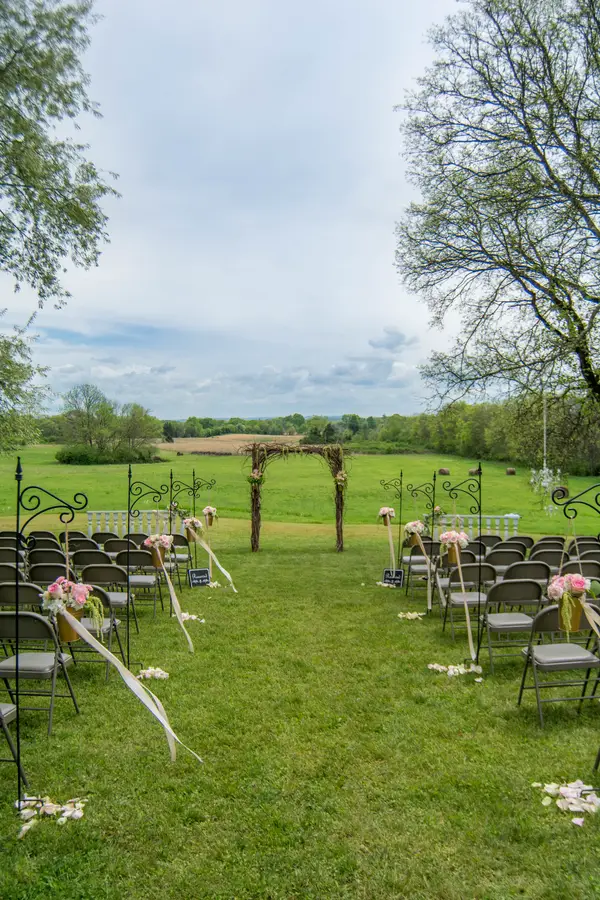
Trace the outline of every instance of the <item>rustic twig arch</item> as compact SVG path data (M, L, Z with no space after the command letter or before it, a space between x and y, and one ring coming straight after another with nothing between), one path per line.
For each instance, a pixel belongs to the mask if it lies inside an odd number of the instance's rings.
M324 445L310 445L298 446L272 442L270 443L254 443L241 448L240 452L251 458L252 471L248 478L250 485L251 515L251 548L253 553L259 550L261 522L261 490L267 466L276 459L284 458L292 454L321 457L327 463L334 481L335 499L336 548L339 553L344 550L343 530L344 497L347 481L347 473L344 469L344 450L340 444Z

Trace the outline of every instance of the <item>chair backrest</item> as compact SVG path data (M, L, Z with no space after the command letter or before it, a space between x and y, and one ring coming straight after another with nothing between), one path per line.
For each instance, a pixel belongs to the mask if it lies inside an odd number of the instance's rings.
M578 541L576 544L574 543L569 546L568 551L571 555L580 557L585 551L600 551L600 543L587 541Z
M99 545L103 545L106 540L114 539L118 539L120 537L117 533L109 531L97 531L92 534L91 539Z
M34 543L32 547L32 550L48 549L61 550L61 547L58 541L55 537L46 537L44 536L40 537L34 536Z
M491 565L507 566L515 562L523 561L525 555L523 550L516 547L509 549L505 549L499 550L493 549L487 554L486 561Z
M488 548L492 548L497 543L502 541L501 535L476 535L472 540L481 542Z
M477 556L485 556L488 548L486 546L482 541L478 540L471 540L465 549L473 553Z
M546 562L551 566L560 566L569 560L566 551L558 548L548 549L534 549L531 551L530 560L537 560Z
M4 530L0 532L0 538L10 537L15 538L17 538L19 534L20 533L16 531Z
M189 544L187 539L185 535L179 534L172 534L171 536L173 540L173 546L179 547L183 547L188 548Z
M66 561L65 554L59 549L35 549L29 552L28 560L30 565L44 564L46 563L50 564L65 565Z
M29 569L29 577L30 581L36 584L42 585L44 588L55 581L59 576L67 577L66 566L54 564L36 564ZM76 577L71 568L68 575L69 580L76 581Z
M40 596L40 586L30 583L19 583L19 605L20 609L26 606L36 606L41 608L42 599ZM16 589L14 583L0 583L0 606L5 606L16 607Z
M5 537L0 537L0 547L7 548L11 548L15 549L20 546L19 539L15 536L7 536Z
M125 569L111 563L112 564L95 564L85 567L81 573L81 579L83 583L98 585L127 584L127 573Z
M484 563L469 563L465 565L461 565L463 580L465 583L469 582L481 585L486 582L495 582L497 577L496 569L491 565L486 562ZM458 568L450 570L449 580L451 584L460 584L460 574Z
M567 539L563 536L559 535L547 535L549 536L544 536L540 538L536 541L536 544L544 543L548 542L555 543L560 543L563 547Z
M53 540L58 543L58 539L56 535L52 531L44 530L32 530L27 534L36 538L48 538Z
M49 619L37 613L21 611L1 611L0 616L0 639L12 640L16 639L17 621L18 616L19 641L50 641L56 651L59 647L54 629Z
M118 538L109 538L104 545L104 550L108 553L117 553L127 549L128 545L132 549L138 549L136 544L130 540Z
M466 549L461 549L461 565L470 564L476 562L478 557L472 550Z
M24 577L15 564L5 562L7 563L0 563L0 582L14 582L15 580L24 581Z
M600 561L600 547L596 550L588 550L583 553L581 553L579 558L582 560L591 560Z
M22 550L18 550L12 547L4 547L0 546L0 563L9 563L15 565L16 563L16 557L18 553L20 561L22 562L24 558L24 554Z
M81 539L86 538L89 536L82 531L74 530L73 531L69 530L68 534L70 543L72 539ZM59 540L61 544L64 544L66 539L67 534L66 530L59 533Z
M106 564L111 565L112 561L108 553L101 550L76 550L72 557L72 564L77 568L82 568L89 565L99 564L102 565Z
M116 559L116 565L127 567L128 563L128 552L129 554L129 566L141 568L154 568L152 555L150 551L138 549L128 551L125 550L118 553Z
M83 549L93 549L97 550L100 549L96 542L87 537L77 537L72 539L69 534L69 551L72 552Z
M526 556L528 548L526 544L515 540L516 541L504 541L500 542L494 546L493 551L496 552L500 550L509 550L516 549L522 552L523 558Z
M506 606L523 606L528 605L539 607L543 596L543 588L537 581L529 579L515 579L496 583L489 590L487 594L487 606L494 606L498 604Z
M533 621L532 628L532 640L535 633L564 632L559 605L551 605L544 608L538 612ZM582 612L579 631L589 631L591 627L585 615ZM589 606L600 616L600 609L596 604L590 603Z
M132 541L138 548L147 537L149 537L149 534L141 532L132 532L124 535L124 538Z
M561 575L570 574L581 574L586 578L594 579L596 580L600 579L600 562L593 560L574 560L565 564L561 569Z
M535 541L533 537L528 535L517 535L505 539L505 543L510 543L514 542L523 543L529 549L534 545Z
M549 582L551 574L550 566L546 562L539 560L527 560L510 564L504 575L504 580L523 579Z
M105 611L112 611L112 605L108 593L101 586L91 583L93 590L93 596L98 597L101 601Z

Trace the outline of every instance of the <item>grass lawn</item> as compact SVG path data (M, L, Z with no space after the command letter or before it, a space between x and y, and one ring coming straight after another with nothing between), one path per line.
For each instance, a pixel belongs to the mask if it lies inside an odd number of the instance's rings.
M382 503L398 506L392 495L381 488L380 481L397 477L403 469L405 485L430 481L434 471L443 466L450 468L453 485L468 477L468 470L477 462L458 458L415 454L395 456L357 456L350 459L345 521L349 524L375 524L377 512ZM262 512L264 521L306 523L331 523L333 519L332 483L328 470L319 460L295 457L274 463L268 469L263 491ZM25 473L23 484L40 484L68 499L76 489L88 494L90 510L127 509L127 472L125 466L60 466L54 459L56 448L48 445L25 449L22 456ZM249 487L245 476L250 469L244 457L201 457L164 453L169 462L134 467L134 477L154 485L168 484L171 466L175 477L190 482L194 467L197 476L217 480L216 488L199 499L201 509L210 498L223 517L245 520L249 515ZM489 514L519 513L523 517L518 527L521 533L563 533L572 527L560 513L550 518L540 510L539 502L528 486L529 471L521 468L515 477L506 476L504 464L485 462L483 466L483 512ZM0 527L14 528L15 483L13 458L1 458L0 463ZM600 519L595 514L585 515L580 512L577 521L578 533L597 533L600 529ZM424 507L404 491L403 521L423 515ZM438 476L438 501L448 513L454 512L454 504L443 491L444 476ZM572 496L594 483L593 478L570 478L569 486ZM466 498L455 505L458 513L468 513ZM84 516L78 524L87 522Z
M0 897L29 900L45 897L63 900L165 900L185 898L299 898L409 898L413 900L503 900L514 897L556 900L600 897L598 821L588 816L583 830L572 825L570 815L543 806L530 782L588 778L600 739L600 708L594 703L578 718L570 704L547 707L547 727L540 731L531 693L520 710L515 705L521 664L506 661L480 684L427 671L428 662L459 663L467 652L466 642L451 643L436 615L421 623L398 620L399 610L424 608L424 597L374 587L388 558L384 528L348 526L348 553L332 553L332 527L266 523L261 554L248 553L247 522L228 519L215 531L215 548L234 576L240 593L202 589L182 592L182 609L205 616L206 624L189 623L197 652L191 656L174 619L143 609L140 637L133 637L133 658L168 670L170 680L152 683L180 737L205 758L202 766L182 751L171 765L161 730L114 674L105 686L102 666L79 666L73 678L83 712L77 717L67 701L58 701L53 736L47 739L42 714L23 713L24 762L34 790L58 800L89 795L85 819L59 827L47 820L16 842L15 766L0 765L0 831L4 851L0 875ZM380 501L375 488L368 509Z

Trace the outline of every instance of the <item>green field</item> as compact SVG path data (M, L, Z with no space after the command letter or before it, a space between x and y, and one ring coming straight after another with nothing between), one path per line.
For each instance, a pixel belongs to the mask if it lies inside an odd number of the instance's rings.
M60 827L46 820L17 842L14 766L0 765L0 831L4 851L0 877L0 896L20 900L123 900L266 898L273 900L337 898L431 900L503 900L514 897L585 900L600 896L598 825L590 816L581 830L554 807L544 808L530 782L588 778L600 738L600 712L596 704L577 719L573 706L548 707L546 730L540 731L531 694L522 710L515 707L520 663L506 662L481 684L431 673L426 664L460 662L468 649L442 633L438 615L422 622L400 622L397 611L424 608L423 598L374 587L388 555L384 529L353 529L352 550L341 556L332 551L329 528L270 524L263 553L249 554L245 523L232 521L214 535L222 560L235 576L240 595L224 591L184 591L182 608L204 616L207 624L189 623L197 654L190 655L174 620L143 610L141 635L133 639L134 658L169 671L168 682L152 682L181 738L204 757L202 767L181 750L177 763L170 765L162 733L114 674L107 687L101 666L79 666L73 677L83 713L77 718L66 700L58 702L53 736L47 739L42 714L23 713L24 761L34 789L57 800L89 796L85 819Z
M164 703L178 736L205 759L202 766L182 750L172 765L161 730L114 673L106 686L103 666L77 666L72 676L82 711L77 717L68 701L58 700L53 735L47 739L43 714L25 711L22 716L23 758L33 791L63 802L74 796L89 796L85 818L62 827L45 820L17 842L15 766L0 764L0 834L4 851L0 875L0 896L17 900L231 900L505 900L522 896L532 900L589 900L600 897L598 822L589 815L582 830L553 805L545 809L531 783L594 778L591 770L600 739L600 708L591 703L578 718L573 704L546 707L546 729L540 731L532 693L516 708L521 662L502 661L491 678L483 653L484 683L429 672L427 663L460 663L467 653L466 641L452 642L436 614L418 623L398 620L399 610L425 610L425 597L375 587L388 558L386 531L374 524L379 504L387 498L378 483L403 467L408 480L420 481L444 462L457 480L469 469L466 461L410 456L355 458L348 493L347 553L334 553L329 474L314 460L292 460L271 466L265 488L262 553L248 552L247 489L239 458L174 458L177 475L185 476L195 461L198 474L218 479L215 503L224 517L213 530L214 548L235 579L239 592L201 589L181 592L182 608L207 620L188 624L197 652L191 656L174 618L142 608L140 637L132 634L132 659L168 670L169 680L148 683ZM65 496L77 489L88 492L92 508L125 508L126 472L110 467L71 469L52 464L52 448L35 448L23 454L27 483L39 483ZM507 479L501 466L484 466L485 510L524 513L527 531L560 531L561 521L536 514L524 475ZM2 461L2 515L10 522L14 462ZM168 464L137 468L136 475L151 482L168 474ZM423 511L408 506L405 519Z
M450 481L454 484L468 477L468 469L476 465L476 461L432 455L403 455L399 456L357 456L350 459L345 521L349 524L376 524L379 506L394 499L380 487L380 481L396 477L402 468L405 485L430 481L434 471L445 466L451 470ZM317 459L293 457L270 464L263 490L262 514L265 522L328 523L333 521L332 483L328 469ZM127 471L125 466L61 466L54 461L55 447L41 446L24 450L22 459L25 472L23 484L40 484L66 498L76 490L87 493L91 510L127 509ZM134 477L154 485L168 483L170 467L176 476L189 482L194 468L197 476L217 481L211 500L223 518L249 518L249 488L245 476L249 469L245 458L238 456L226 457L178 456L166 453L167 462L134 467ZM550 517L543 512L528 483L529 471L522 468L515 477L506 476L504 463L483 463L483 512L490 514L518 513L523 517L519 525L521 533L561 533L573 527L560 513ZM14 458L3 458L0 462L0 521L3 527L12 527L15 503ZM446 512L468 513L467 501L452 502L443 491L444 476L438 476L438 500ZM422 516L425 510L422 501L417 501L404 491L403 520ZM579 533L597 533L600 529L600 520L597 516L580 514L577 523ZM592 478L570 478L569 487L572 495L595 483ZM209 498L205 493L198 502L203 506Z

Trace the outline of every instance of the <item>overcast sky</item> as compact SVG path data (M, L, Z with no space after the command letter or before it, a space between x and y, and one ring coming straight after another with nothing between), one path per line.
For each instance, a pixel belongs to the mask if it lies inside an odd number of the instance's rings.
M90 155L101 168L118 172L122 198L108 203L110 239L97 270L69 273L68 286L74 295L65 309L46 308L37 318L35 360L52 368L48 380L57 394L84 380L98 384L111 399L140 402L159 416L269 416L291 412L383 414L421 409L424 393L415 368L433 347L443 347L449 338L428 328L426 308L403 289L394 266L394 224L412 195L401 156L400 115L393 110L430 58L425 31L457 7L451 0L302 0L220 0L208 3L191 0L98 0L97 9L105 17L94 29L86 63L91 79L90 96L101 104L103 120L82 119L82 135L91 145ZM0 280L1 304L10 310L5 321L23 322L36 304L25 291L15 299L9 282Z

